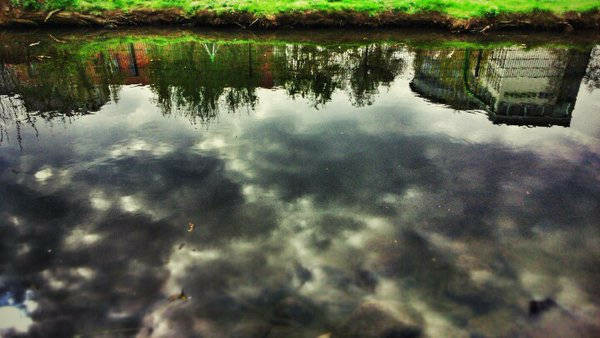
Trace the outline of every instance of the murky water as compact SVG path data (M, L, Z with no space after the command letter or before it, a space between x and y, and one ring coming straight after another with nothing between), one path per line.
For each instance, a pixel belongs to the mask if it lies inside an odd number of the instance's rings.
M0 65L0 333L7 336L272 337L382 337L595 336L600 330L600 44L495 42L352 37L341 42L277 36L237 39L173 32L160 35L109 36L8 34L1 36Z

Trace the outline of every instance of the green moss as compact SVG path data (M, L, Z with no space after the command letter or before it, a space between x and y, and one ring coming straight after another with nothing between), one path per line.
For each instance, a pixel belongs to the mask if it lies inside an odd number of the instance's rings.
M122 10L128 10L146 8L157 9L176 8L191 13L201 10L248 12L259 15L269 15L283 12L304 11L346 11L350 10L375 14L380 12L393 10L405 13L414 13L426 11L435 11L448 14L458 18L483 17L493 16L504 13L528 13L536 11L544 11L560 14L568 11L583 12L595 10L600 10L600 1L596 0L442 0L194 0L67 0L47 0L40 4L35 0L13 0L26 7L42 7L49 10L61 8L81 11Z

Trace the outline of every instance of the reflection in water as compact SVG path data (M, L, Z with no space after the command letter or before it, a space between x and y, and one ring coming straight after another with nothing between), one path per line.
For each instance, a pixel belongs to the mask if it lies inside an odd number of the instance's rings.
M0 161L0 334L9 337L129 336L148 337L376 337L596 336L600 334L600 233L600 121L598 101L598 47L559 48L483 47L458 48L426 47L397 42L328 44L208 40L170 41L131 38L114 42L50 43L1 48L0 112L2 137ZM547 126L562 125L570 128L522 128L509 125ZM470 110L482 114L451 113Z
M544 49L527 50L520 48L501 48L490 50L480 50L418 51L415 60L415 77L412 83L412 89L435 102L441 102L460 110L481 108L487 111L492 122L520 125L547 126L556 125L569 126L581 82L585 74L590 57L590 50Z
M86 58L64 52L49 60L23 56L2 65L0 91L3 95L3 116L10 116L21 110L25 116L17 121L31 124L38 116L45 119L72 117L97 111L111 100L117 102L120 85L148 85L156 95L156 102L165 115L177 112L195 120L207 121L216 117L220 111L254 110L257 102L256 88L284 88L290 96L308 98L317 107L330 101L336 90L344 91L356 106L371 105L380 85L388 85L405 71L406 60L399 56L407 47L401 44L380 43L355 47L323 47L312 45L231 44L214 42L206 43L190 42L165 45L138 42L118 45L92 54ZM414 78L410 85L413 90L433 102L444 103L458 110L485 109L494 123L543 126L558 125L569 126L580 84L583 79L593 87L597 81L597 62L596 49L532 49L507 47L487 50L455 49L417 49L414 53ZM22 110L14 99L14 94L21 100Z
M284 87L291 97L308 97L317 105L327 103L335 90L347 90L358 106L370 103L370 98L381 84L388 84L403 71L404 60L393 54L404 49L401 45L376 44L352 48L336 48L332 50L310 45L273 45L198 43L181 43L164 46L140 42L123 45L93 54L89 59L81 59L75 55L61 55L62 59L56 63L52 60L41 63L37 59L15 64L4 64L1 91L4 95L19 95L27 111L35 111L41 114L56 113L68 116L86 112L95 112L111 99L118 100L118 85L127 84L149 85L156 94L158 103L165 114L169 114L176 110L195 118L206 119L214 118L222 105L233 111L243 107L253 108L257 99L254 91L258 88Z
M372 104L372 96L377 94L379 86L388 84L404 70L404 60L396 54L405 48L401 45L376 44L354 47L327 49L312 45L223 44L213 43L173 43L165 46L140 42L121 45L92 54L87 58L63 52L48 60L26 57L27 53L2 65L2 80L0 86L3 120L10 120L16 124L17 136L23 122L33 126L36 119L70 118L95 112L111 100L118 102L120 85L148 85L156 95L156 102L164 114L178 113L186 116L192 121L208 121L215 118L221 110L232 112L242 110L253 110L257 101L256 88L284 87L292 98L297 96L309 98L317 107L328 102L336 90L345 90L357 106ZM5 124L0 130L4 138L8 133ZM22 107L15 103L15 95L20 99Z

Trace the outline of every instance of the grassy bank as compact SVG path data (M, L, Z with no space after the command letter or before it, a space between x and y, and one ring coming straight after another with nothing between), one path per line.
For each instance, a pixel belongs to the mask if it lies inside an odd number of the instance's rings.
M8 1L12 1L12 11L3 9L0 13L0 27L81 26L109 27L126 26L175 25L214 27L230 27L246 29L313 28L347 28L351 27L370 28L431 28L447 30L454 32L481 32L516 30L526 32L552 31L557 32L587 31L600 32L600 1L594 0L365 0L165 0L0 0L0 7Z
M569 12L585 12L600 10L600 1L596 0L447 0L192 0L47 0L43 1L33 0L11 0L17 5L28 10L51 10L60 9L80 12L95 13L116 10L128 11L143 9L178 9L190 14L200 11L213 11L218 13L229 12L241 12L264 16L275 15L283 13L314 11L327 12L339 12L348 11L375 14L391 11L412 14L423 12L439 12L455 18L472 18L491 17L502 14L519 13L547 12L557 14Z

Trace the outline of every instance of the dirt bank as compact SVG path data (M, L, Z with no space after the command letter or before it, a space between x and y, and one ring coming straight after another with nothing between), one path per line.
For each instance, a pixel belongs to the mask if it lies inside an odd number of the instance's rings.
M559 15L545 12L537 12L525 14L502 14L494 17L465 19L459 19L435 12L412 14L390 11L372 15L366 13L349 11L333 12L321 12L317 11L280 13L275 15L259 16L246 12L226 12L200 11L192 15L175 9L161 10L108 11L94 14L63 11L43 12L32 12L12 9L3 9L0 18L0 27L25 27L80 26L114 27L127 26L172 25L223 27L236 27L253 30L285 28L325 28L358 27L373 28L396 27L422 27L442 29L454 32L477 32L481 33L512 30L527 31L551 31L556 32L589 31L600 32L600 11L581 13L572 12Z

